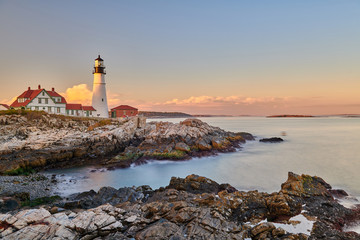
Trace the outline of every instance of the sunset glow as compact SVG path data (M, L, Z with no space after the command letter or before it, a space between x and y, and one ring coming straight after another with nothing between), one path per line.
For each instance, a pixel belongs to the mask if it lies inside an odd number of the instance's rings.
M93 59L100 53L105 60L107 72L106 79L109 108L122 104L126 104L136 107L141 111L179 111L194 114L255 115L284 114L360 114L360 46L359 13L360 1L336 1L318 2L302 1L292 2L277 0L265 3L245 1L230 1L227 5L214 1L178 1L171 4L156 0L151 2L143 1L139 4L131 1L112 1L100 6L94 1L80 1L69 9L63 3L42 1L38 4L16 1L0 1L0 13L1 51L0 68L2 72L0 95L0 103L8 104L29 86L33 88L40 84L47 89L54 87L70 102L78 102L86 105L91 104ZM97 15L97 21L93 21L95 11Z

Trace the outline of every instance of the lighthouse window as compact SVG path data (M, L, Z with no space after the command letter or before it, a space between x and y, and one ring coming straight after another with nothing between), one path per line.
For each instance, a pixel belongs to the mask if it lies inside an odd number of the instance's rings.
M102 103L104 101L103 97L102 99Z

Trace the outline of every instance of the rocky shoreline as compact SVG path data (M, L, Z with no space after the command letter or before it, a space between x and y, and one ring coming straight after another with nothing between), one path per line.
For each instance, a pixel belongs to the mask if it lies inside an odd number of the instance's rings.
M118 167L125 168L133 164L137 165L146 163L148 159L157 160L185 160L195 157L214 155L220 152L233 152L248 140L255 140L251 134L242 132L236 133L225 131L217 127L213 127L197 119L188 119L176 124L168 122L154 122L146 123L146 119L142 117L136 117L119 120L107 119L103 120L95 119L68 117L48 114L40 112L25 112L25 115L0 115L0 174L15 175L51 168L62 168L93 164L114 168Z
M32 207L15 208L0 214L0 238L9 239L359 239L360 235L354 232L346 232L347 227L360 220L360 205L356 204L351 208L346 208L337 201L348 194L342 190L334 190L322 178L289 173L287 181L281 185L281 190L270 194L256 191L243 192L239 191L228 184L219 184L208 178L195 175L188 175L185 179L173 177L168 186L154 190L147 186L115 189L110 187L103 187L98 192L90 191L77 194L61 199L55 198L51 203L39 204L36 208ZM15 201L21 201L12 196L7 198L3 196L0 201L0 207L11 198Z

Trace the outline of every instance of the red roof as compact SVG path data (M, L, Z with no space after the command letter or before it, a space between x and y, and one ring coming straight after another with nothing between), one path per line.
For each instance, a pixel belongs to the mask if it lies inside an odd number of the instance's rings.
M47 91L48 94L52 97L61 97L61 102L56 102L55 100L55 103L61 103L65 104L67 103L65 98L59 94L55 91Z
M23 107L27 106L30 101L34 99L38 94L44 90L45 89L40 89L32 90L28 89L28 90L23 92L23 93L9 106L14 108ZM29 99L23 102L18 102L18 98L27 98Z
M47 91L44 89L39 89L33 90L29 89L25 91L19 96L18 95L17 99L9 106L14 108L23 107L27 106L34 98L44 90L52 97L61 97L61 102L54 102L57 103L61 103L66 104L66 102L65 98L61 96L61 95L54 91ZM20 98L25 98L29 99L23 102L18 102L19 97Z
M91 106L84 106L81 108L85 111L97 111Z
M82 105L80 104L66 104L66 110L82 110Z
M110 109L113 110L137 110L139 109L126 105L122 105L118 106L114 108Z
M6 104L0 104L2 106L8 109L9 109L9 106Z

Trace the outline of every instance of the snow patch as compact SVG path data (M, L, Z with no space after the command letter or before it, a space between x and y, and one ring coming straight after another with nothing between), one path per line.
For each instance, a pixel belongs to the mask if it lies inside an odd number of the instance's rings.
M303 214L300 214L288 219L294 223L290 224L287 224L271 222L277 228L281 228L288 232L288 233L297 234L304 233L302 234L310 235L311 232L315 221L308 220ZM269 222L265 219L255 224L251 224L250 222L244 223L246 224L252 227L252 228L262 223L264 223ZM359 225L359 229L360 231L360 227Z
M277 228L279 227L283 229L289 233L298 234L302 233L308 235L310 235L311 232L315 221L308 220L304 215L300 214L289 219L289 221L300 222L298 223L291 224L273 223Z

